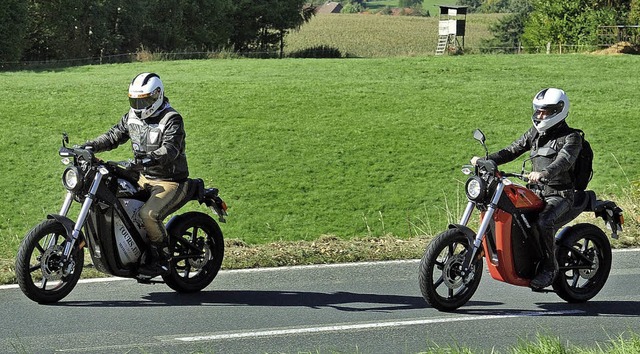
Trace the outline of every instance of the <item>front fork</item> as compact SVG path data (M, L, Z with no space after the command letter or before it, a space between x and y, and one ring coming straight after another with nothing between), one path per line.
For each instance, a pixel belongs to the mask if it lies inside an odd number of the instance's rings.
M68 260L73 249L80 235L81 229L85 222L91 207L94 201L97 190L104 175L108 174L107 170L103 168L99 168L95 176L88 193L83 203L76 222L70 236L65 244L65 250L64 248L63 258ZM68 192L65 198L65 200L61 209L61 215L66 216L69 210L73 197L72 192Z
M59 215L66 216L67 216L73 201L74 195L71 191L67 191L63 204L60 211Z
M476 234L471 252L468 252L465 258L462 269L462 274L465 275L469 272L470 265L480 250L485 234L489 227L490 223L497 208L497 206L504 189L504 183L499 183L496 188L496 190L482 220L480 227ZM469 202L461 219L461 224L466 226L469 221L472 211L475 206L475 202L469 201Z

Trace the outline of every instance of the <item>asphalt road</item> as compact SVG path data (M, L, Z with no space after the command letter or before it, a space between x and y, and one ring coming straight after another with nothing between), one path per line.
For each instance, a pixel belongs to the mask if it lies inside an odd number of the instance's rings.
M598 296L584 304L568 304L552 293L535 293L526 288L511 286L493 280L486 272L478 290L469 303L454 313L443 313L429 307L421 297L417 280L418 261L385 262L221 272L211 285L201 293L186 295L177 294L163 284L143 285L127 279L80 283L68 297L54 305L39 305L29 300L15 287L0 287L0 351L26 353L68 352L73 353L294 353L418 353L434 348L466 347L476 350L504 350L517 344L519 340L536 340L536 334L559 336L563 343L585 347L604 343L633 331L640 334L640 250L614 251L614 263L610 279Z

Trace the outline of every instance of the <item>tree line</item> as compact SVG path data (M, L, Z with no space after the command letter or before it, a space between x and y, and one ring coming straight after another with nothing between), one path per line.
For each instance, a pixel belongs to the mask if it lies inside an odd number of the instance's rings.
M160 52L193 51L276 52L283 49L283 38L287 32L300 26L313 16L313 7L305 6L306 0L148 0L144 1L116 0L4 0L0 11L0 62L61 60L75 58L88 58L130 53L143 49Z
M498 12L509 13L489 28L495 37L484 42L483 46L496 49L489 51L499 51L503 48L530 47L543 47L549 43L555 45L579 45L598 46L602 44L602 26L627 26L640 24L640 0L458 0L458 4L469 6L470 11L492 13Z

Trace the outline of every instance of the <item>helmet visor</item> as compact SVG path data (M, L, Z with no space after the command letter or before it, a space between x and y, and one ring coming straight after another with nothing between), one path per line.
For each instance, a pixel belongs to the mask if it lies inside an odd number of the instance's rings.
M158 100L160 93L159 89L151 93L147 94L135 95L129 94L129 100L131 108L139 110L145 109L150 107Z
M539 117L541 116L547 118L545 117L550 117L555 115L562 111L564 104L565 103L561 102L557 104L545 105L537 107L534 113L534 116Z

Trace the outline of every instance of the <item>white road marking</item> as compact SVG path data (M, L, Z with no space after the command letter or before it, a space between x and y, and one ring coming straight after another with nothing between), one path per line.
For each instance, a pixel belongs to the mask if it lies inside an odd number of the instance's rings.
M164 342L171 342L175 341L186 342L194 342L249 338L271 337L273 336L311 334L327 332L332 332L369 329L378 329L383 328L446 323L466 321L485 320L520 317L570 315L581 314L586 312L579 310L569 310L565 311L530 311L497 315L468 316L448 318L417 319L413 320L366 323L339 325L316 327L307 327L244 332L179 337L167 339L163 339Z
M460 316L460 317L402 320L368 323L362 323L314 327L306 327L251 331L204 335L187 336L155 337L158 342L127 344L107 346L60 349L55 352L92 352L108 350L124 350L132 348L138 348L141 346L152 346L163 347L163 345L167 345L179 343L189 343L221 340L242 339L252 339L277 336L292 335L302 335L353 330L371 330L394 327L400 327L469 321L499 319L524 317L571 315L582 314L586 311L576 310L568 310L564 311L527 311L494 315Z

